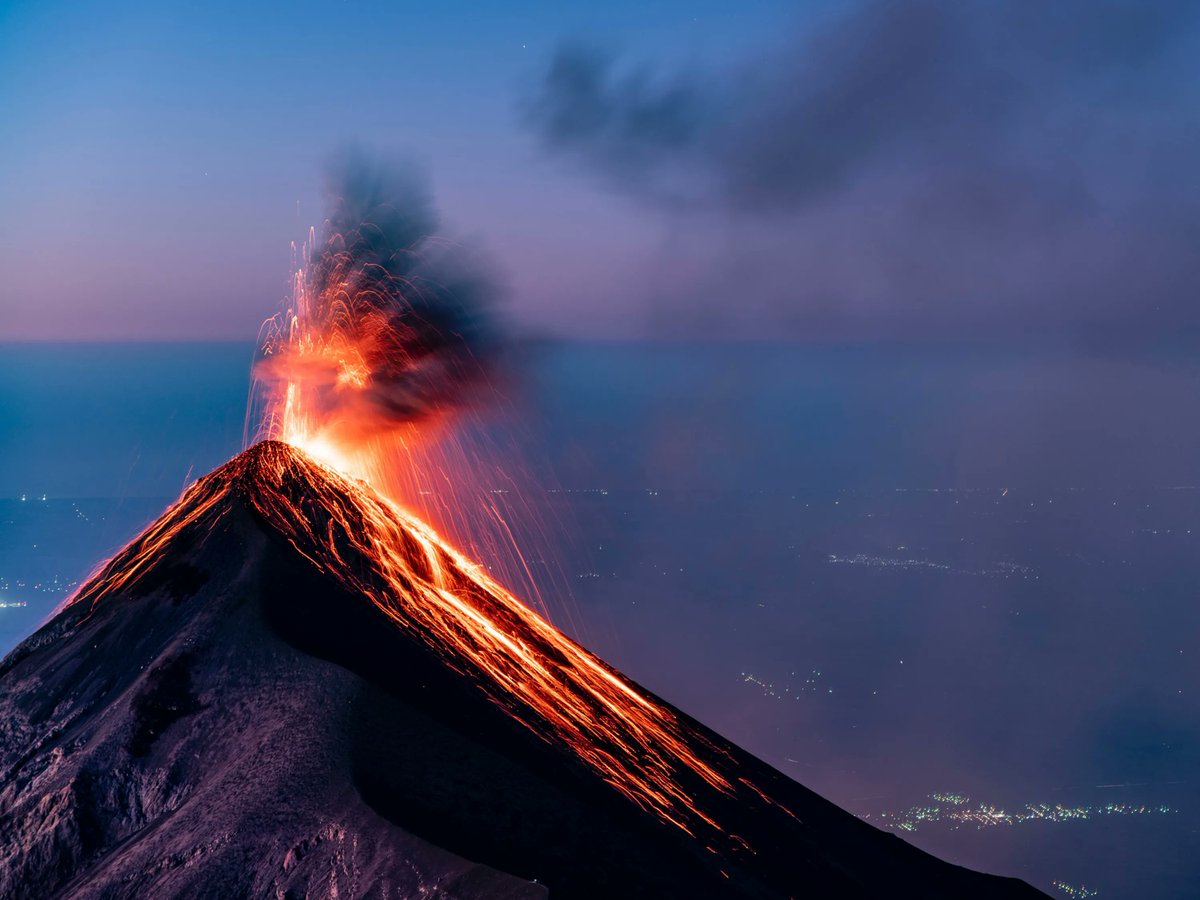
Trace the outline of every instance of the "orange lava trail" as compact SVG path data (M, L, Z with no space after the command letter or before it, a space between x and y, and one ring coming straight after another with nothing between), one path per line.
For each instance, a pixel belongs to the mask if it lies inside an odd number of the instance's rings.
M348 546L373 562L384 579L362 578L351 566L332 568L320 559L313 561L352 590L369 596L398 626L416 635L455 667L470 667L493 698L536 732L540 721L629 799L686 829L680 809L717 826L676 783L675 772L683 765L717 789L730 791L729 781L694 754L678 732L675 716L543 619L418 519L369 488L309 459L303 461L310 484L319 485L329 516L327 545ZM312 527L308 514L290 502L281 490L255 498L259 513L302 550ZM295 453L282 459L281 482L300 457ZM533 718L523 715L522 706L534 712Z
M685 732L676 715L537 614L421 521L362 482L352 480L290 445L271 440L258 445L191 487L167 513L82 589L73 602L87 602L93 610L102 597L131 587L159 561L168 542L185 531L208 531L235 501L247 504L316 567L350 592L367 597L404 631L430 648L451 667L475 680L494 702L545 740L564 744L614 788L638 805L692 834L701 823L720 831L719 826L682 785L679 776L689 771L723 794L736 792L730 780L694 751L698 735Z

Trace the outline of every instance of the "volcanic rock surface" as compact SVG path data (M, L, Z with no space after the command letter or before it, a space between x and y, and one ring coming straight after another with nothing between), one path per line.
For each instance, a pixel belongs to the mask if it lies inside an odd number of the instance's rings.
M497 600L498 588L363 485L346 480L287 445L265 441L204 478L85 586L75 600L0 663L0 898L149 898L564 898L881 897L1014 898L1043 896L1026 884L949 865L851 816L649 694L578 647ZM429 620L416 604L431 597L444 602L463 619ZM415 558L402 572L380 561L384 540ZM538 678L524 683L513 668L537 659ZM622 717L617 702L628 702L636 717Z

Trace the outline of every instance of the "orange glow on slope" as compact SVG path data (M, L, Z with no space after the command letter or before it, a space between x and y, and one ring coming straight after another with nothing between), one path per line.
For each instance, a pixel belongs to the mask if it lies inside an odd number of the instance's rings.
M453 669L468 676L497 704L543 739L567 747L627 799L690 833L706 826L720 832L719 825L681 784L698 776L709 788L724 794L741 793L735 782L717 769L725 754L685 727L674 713L539 616L418 519L361 482L356 482L281 442L263 442L192 486L169 512L79 592L74 602L95 606L104 596L129 588L154 567L169 542L184 531L206 533L237 501L247 506L321 571L352 593L368 598L406 633L421 642Z

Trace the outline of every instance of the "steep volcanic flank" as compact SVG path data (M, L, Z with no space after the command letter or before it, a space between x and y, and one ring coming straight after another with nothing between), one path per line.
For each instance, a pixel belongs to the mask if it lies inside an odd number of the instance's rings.
M512 897L722 897L877 896L1014 897L1039 895L1021 882L985 876L940 862L829 804L637 686L550 626L424 525L362 484L348 480L284 443L263 442L203 479L80 591L75 600L0 665L0 897Z

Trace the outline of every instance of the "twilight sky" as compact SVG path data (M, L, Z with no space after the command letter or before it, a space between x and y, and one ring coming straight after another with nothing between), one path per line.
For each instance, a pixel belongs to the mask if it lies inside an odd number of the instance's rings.
M1200 226L1200 60L1196 0L1070 0L1050 5L1032 0L865 0L855 3L726 0L584 3L33 3L0 3L0 339L251 338L285 293L292 242L321 221L321 166L347 143L417 160L427 172L448 234L483 246L505 278L510 315L527 331L575 336L969 337L1040 332L1157 336L1199 327Z

